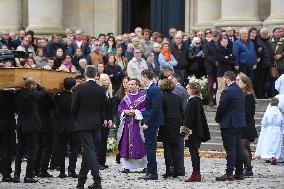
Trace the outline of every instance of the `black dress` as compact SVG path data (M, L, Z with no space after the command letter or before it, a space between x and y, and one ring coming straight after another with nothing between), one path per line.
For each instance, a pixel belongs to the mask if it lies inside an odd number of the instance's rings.
M210 140L210 135L208 126L203 107L202 100L200 97L194 96L189 99L186 107L184 125L191 130L192 130L192 134L190 135L189 140L185 140L185 146L189 147L190 148L200 148L201 142L205 142L209 140Z
M255 122L254 118L255 112L255 99L253 95L246 95L245 107L245 111L246 127L242 128L241 137L241 139L247 139L251 141L252 143L257 137L257 132L255 126Z

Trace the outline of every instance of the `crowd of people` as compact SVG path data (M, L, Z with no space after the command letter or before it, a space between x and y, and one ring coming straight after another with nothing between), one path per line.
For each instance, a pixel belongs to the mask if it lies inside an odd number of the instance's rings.
M2 51L14 50L24 52L29 56L1 61L0 66L5 67L37 68L78 73L74 78L64 78L64 91L57 94L47 92L33 77L26 78L24 88L17 91L0 90L0 107L1 173L5 182L20 182L21 164L25 157L27 164L24 182L29 183L38 182L34 177L53 177L47 169L58 169L60 178L70 177L78 178L77 188L83 188L87 178L87 174L90 169L95 183L89 188L101 188L101 180L99 170L108 168L106 162L107 141L111 126L116 125L119 153L116 158L117 162L122 164L122 173L128 173L133 169L141 168L146 175L140 179L151 180L158 180L156 156L157 139L163 142L166 171L163 178L185 176L184 157L184 145L188 147L191 155L193 171L187 182L201 182L199 149L202 142L210 141L210 135L202 103L201 86L197 81L188 83L187 76L208 77L208 86L209 105L217 105L216 122L220 123L222 139L227 155L227 165L226 174L215 179L219 181L240 180L253 175L251 160L250 142L254 141L257 136L254 120L256 98L271 98L278 94L280 100L281 93L277 86L284 69L284 28L274 28L270 37L268 29L242 28L238 33L230 26L225 31L208 29L197 32L192 30L187 34L174 28L169 28L169 37L165 38L161 33L137 27L133 33L120 35L109 34L101 34L97 37L84 36L81 30L76 30L74 36L71 30L67 29L64 36L53 35L50 41L45 38L35 38L33 31L20 30L12 39L7 31L3 31L0 43ZM80 174L75 172L78 153L83 154ZM69 147L68 153L69 159L68 174L65 173L65 158L67 143ZM264 157L274 164L280 156ZM12 170L11 165L15 158L14 178L11 177ZM271 103L271 109L277 105L275 98ZM271 124L267 117L263 124ZM283 139L279 136L279 145ZM15 112L18 118L16 123Z

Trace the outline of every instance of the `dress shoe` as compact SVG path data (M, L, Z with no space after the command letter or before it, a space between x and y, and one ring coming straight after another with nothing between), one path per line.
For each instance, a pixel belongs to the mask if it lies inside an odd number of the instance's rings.
M227 173L219 177L216 177L216 181L234 181L235 179L232 173Z
M150 173L144 177L139 178L141 179L148 180L158 180L158 176L159 175Z
M79 178L78 179L78 183L76 187L78 189L84 189L84 185L86 181L86 177L85 179Z
M13 181L15 183L19 183L20 181L20 177L18 176L14 176Z
M253 175L252 166L248 167L246 167L244 171L244 176L247 177L252 177Z
M193 171L191 176L186 180L184 181L187 182L201 182L201 176L200 172L196 171Z
M170 173L166 173L161 176L165 179L166 179L172 176L171 175Z
M101 183L99 182L97 183L93 183L92 185L88 186L88 189L102 189Z
M119 164L121 163L121 158L119 152L116 156L116 163Z
M110 167L107 165L100 165L99 168L100 170L104 170Z
M52 175L47 172L40 172L38 175L39 177L44 178L50 178L54 176Z
M236 180L244 180L245 178L243 174L240 175L236 174L234 176L235 181Z
M60 173L58 177L61 178L66 178L68 176L64 173Z
M144 168L141 173L147 173L147 168Z
M275 157L272 157L271 161L271 165L277 165L277 162L275 161L277 161Z
M75 173L77 172L68 172L68 177L77 178L78 178L78 174Z
M124 170L120 172L128 174L130 171L129 169L122 169Z
M31 178L25 177L24 179L24 183L36 183L39 181L33 178Z
M2 182L13 182L15 180L9 175L8 177L4 177L2 178Z

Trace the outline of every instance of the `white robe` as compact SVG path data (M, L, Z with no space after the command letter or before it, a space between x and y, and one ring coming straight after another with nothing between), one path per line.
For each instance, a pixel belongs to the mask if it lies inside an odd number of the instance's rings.
M283 114L282 114L277 106L272 106L268 105L267 109L261 122L262 128L261 126L261 130L255 153L257 157L260 157L264 159L270 159L274 156L277 160L278 159L282 156L283 150L283 133L284 123Z

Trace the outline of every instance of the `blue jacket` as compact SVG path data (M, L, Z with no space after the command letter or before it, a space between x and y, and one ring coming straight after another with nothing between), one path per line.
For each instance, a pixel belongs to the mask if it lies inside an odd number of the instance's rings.
M241 65L239 64L250 66L256 64L257 62L256 54L253 42L251 41L247 42L249 43L244 43L244 41L240 39L238 39L238 40L234 42L233 49L233 61L234 65Z
M241 89L234 83L229 86L222 92L219 105L217 109L216 116L215 118L216 122L220 124L220 128L239 128L246 127L245 116L245 95Z
M149 126L160 126L164 124L164 119L162 105L162 94L159 88L153 83L152 83L147 91L145 102L144 122L144 124L145 124Z

